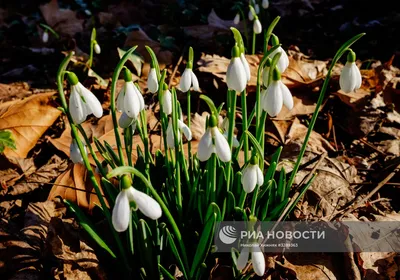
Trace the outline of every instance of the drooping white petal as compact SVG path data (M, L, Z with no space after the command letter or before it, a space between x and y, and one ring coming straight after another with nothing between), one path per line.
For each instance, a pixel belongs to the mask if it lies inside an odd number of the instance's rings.
M217 155L221 161L226 162L230 161L231 159L231 150L230 150L228 142L216 126L211 128L212 135L214 139L215 145L215 150Z
M289 59L286 53L283 49L284 48L278 47L276 50L271 53L269 57L272 59L276 54L277 53L281 53L281 55L278 61L277 66L278 70L282 73L286 70L289 65Z
M246 73L244 69L243 64L240 58L239 57L236 57L232 58L230 63L228 67L226 75L227 85L229 89L232 89L238 92L242 92L245 88L246 87L247 79Z
M200 140L198 147L198 149L197 156L200 161L205 161L209 159L211 155L214 151L214 146L213 148L212 141L211 132L210 128L208 129L207 129L205 133Z
M282 95L281 88L278 82L277 81L273 81L269 86L267 89L266 95L264 99L262 104L263 108L271 117L276 117L274 116L278 115L282 108L283 104L283 100Z
M122 232L128 229L131 211L130 209L128 197L127 190L123 190L118 194L112 213L112 223L114 227L114 229L118 232Z
M260 13L260 8L258 4L255 4L254 9L257 15L258 14Z
M262 32L262 26L260 21L258 20L260 19L256 19L253 23L253 29L254 33L259 34Z
M263 276L265 271L265 261L264 256L259 247L252 247L252 262L253 268L255 272L258 276Z
M99 44L96 43L94 46L94 50L96 54L100 54L101 53L101 49Z
M244 71L245 69L246 77L247 81L249 81L251 77L250 69L247 59L245 57L244 53L241 53L240 58L243 65Z
M172 96L171 92L167 89L164 93L162 99L163 97L163 111L166 115L170 115L172 112Z
M194 91L200 92L199 83L197 77L194 73L195 72L191 71L191 76L192 84Z
M237 148L240 146L240 142L238 140L236 135L234 135L232 145L232 147Z
M144 109L145 109L144 99L141 93L137 87L135 86L134 85L135 93L136 94L139 101L139 112L143 110Z
M251 10L249 10L248 17L250 21L253 21L254 19L253 12L252 14Z
M124 83L124 85L120 91L117 97L116 106L116 107L119 112L123 112L124 110L124 105L125 89L126 85Z
M135 91L135 85L131 82L126 82L125 85L124 107L124 112L131 118L137 118L139 114L140 108L140 100L139 100L136 92Z
M179 128L183 133L188 141L190 141L192 138L192 133L190 129L183 121L179 120L178 121L178 126Z
M257 182L257 171L256 169L258 166L250 164L244 169L241 181L243 188L246 193L251 193L255 189Z
M93 114L95 117L100 118L103 114L103 109L101 104L94 94L82 85L79 82L78 85L80 85L80 92L83 97L84 98L87 110L86 114Z
M191 74L192 70L190 68L186 68L183 73L181 77L179 86L180 88L183 92L187 92L190 88L191 86L192 78Z
M124 112L123 112L120 117L118 123L121 128L126 128L133 124L133 123L135 120L135 118L131 118Z
M44 33L43 31L42 39L43 43L47 43L49 38L49 35L47 31L45 31Z
M240 22L240 14L238 13L237 12L236 16L235 16L233 21L235 25L238 25Z
M83 158L81 154L77 143L75 139L74 139L71 144L70 147L70 157L73 163L83 163ZM87 155L87 153L86 146L84 144L84 150Z
M154 220L155 220L161 217L162 213L161 207L157 201L148 195L133 188L133 187L128 189L130 193L128 194L129 198L133 198L134 201L138 207L141 212L146 216Z
M360 88L362 83L362 79L361 74L359 69L354 62L354 65L352 67L352 71L354 72L353 74L355 82L355 84L354 91Z
M257 166L256 170L257 178L257 184L258 186L262 186L264 182L264 177L262 172L258 165Z
M262 6L265 10L266 9L269 7L269 0L262 0Z
M151 93L154 93L158 91L158 82L157 78L156 69L155 68L151 68L148 77L147 84L148 88Z
M244 247L241 251L237 260L237 268L238 270L242 270L246 267L249 257L249 247Z
M268 87L268 83L270 70L270 67L266 66L265 66L262 73L262 81L264 86L267 87Z
M74 122L74 123L79 124L86 120L87 115L87 111L86 106L81 98L76 85L75 86L71 86L71 92L69 102L69 110L71 115Z
M281 89L282 94L283 104L284 105L290 110L292 109L294 104L293 103L293 98L290 92L290 91L286 85L280 80L279 82Z

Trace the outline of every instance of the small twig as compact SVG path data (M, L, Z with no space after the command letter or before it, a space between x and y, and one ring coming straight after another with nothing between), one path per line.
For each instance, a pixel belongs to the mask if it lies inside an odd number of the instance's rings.
M171 87L172 82L181 63L183 59L184 51L183 51L175 67L169 80L168 87Z
M381 155L386 157L386 154L385 153L381 151L376 147L372 144L365 140L361 139L360 138L360 142L361 142L369 147L374 150Z
M336 136L335 127L333 124L332 129L334 142L336 150L337 151L339 151L339 147L338 146Z

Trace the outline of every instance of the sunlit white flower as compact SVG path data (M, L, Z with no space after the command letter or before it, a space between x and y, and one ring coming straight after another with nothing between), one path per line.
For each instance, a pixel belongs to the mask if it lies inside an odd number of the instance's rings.
M49 38L49 35L47 30L43 32L42 39L43 43L47 43Z
M227 141L220 131L217 126L217 121L216 117L212 115L209 121L209 126L199 142L197 156L200 161L205 161L209 159L212 153L215 153L221 161L226 162L231 161L231 151L229 145Z
M258 14L260 13L260 8L258 4L255 4L254 9L257 15Z
M240 15L238 12L235 16L233 21L235 25L238 25L240 22Z
M94 50L96 54L100 54L101 53L101 49L99 44L96 42L94 45Z
M241 182L246 193L251 193L255 189L256 185L261 186L264 182L264 180L262 172L259 166L257 160L258 162L257 157L253 156L250 161L248 165L243 170L242 174Z
M268 87L268 85L270 70L271 59L269 58L267 58L267 59L264 66L262 74L262 81L264 86L267 87Z
M246 266L249 259L249 255L251 252L251 262L253 266L253 268L255 272L258 276L263 276L265 271L265 261L264 256L259 247L257 246L255 247L244 247L240 253L238 258L237 261L237 269L239 270L243 270Z
M178 144L181 139L181 131L185 136L186 138L189 142L192 138L192 134L190 129L184 122L179 119L178 120L178 129L177 133L178 139ZM167 137L167 146L172 149L176 148L175 147L174 136L172 120L170 117L166 133Z
M227 117L223 119L222 126L224 130L224 131L223 135L228 142L229 126L229 120ZM237 138L237 135L234 134L233 137L232 147L237 148L240 146L240 143Z
M101 104L94 94L83 86L78 80L75 74L71 72L68 72L67 75L69 81L71 85L71 92L69 102L69 110L72 117L74 123L79 124L86 120L86 117L91 114L92 114L98 118L102 117L103 111Z
M243 51L240 56L241 61L243 65L244 70L245 70L247 81L250 81L251 76L249 63L248 62L246 58L245 59L245 55Z
M251 10L249 10L248 17L249 20L252 21L254 20L254 16Z
M264 111L266 111L271 117L275 117L281 110L284 104L290 111L293 107L293 99L291 94L289 90L286 85L285 86L281 80L279 69L275 68L272 75L272 80L271 84L269 84L268 88L261 93L261 105Z
M163 111L166 115L170 115L172 112L172 95L168 88L166 88L163 93L162 96L162 107Z
M228 88L234 90L238 92L242 92L246 87L247 79L246 71L244 67L243 63L240 57L240 52L238 47L234 46L232 50L232 57L229 65L227 71L226 76L227 84Z
M118 121L119 126L122 128L129 128L127 127L132 126L134 131L136 128L137 118L131 118L124 112L123 112L120 117Z
M151 93L156 93L158 90L159 84L158 86L158 81L157 77L156 70L155 68L151 68L148 76L147 85L148 88Z
M146 216L154 220L160 218L162 214L161 208L158 202L145 193L141 192L131 186L121 190L116 199L114 207L112 213L112 223L116 231L121 232L125 231L129 225L129 221L131 217L131 209L130 202L134 202L138 209Z
M81 154L77 143L75 139L74 138L70 146L70 157L73 163L83 163L83 158ZM84 145L83 145L86 156L87 154L86 146Z
M258 18L256 18L253 23L253 30L255 34L260 34L262 31L262 27L261 23Z
M278 47L276 50L271 53L269 57L272 59L277 53L281 53L281 55L277 63L277 67L280 72L282 73L288 68L289 64L289 59L286 53L283 49L282 47ZM275 46L279 44L279 40L277 36L273 34L272 37L272 45Z
M125 82L117 98L117 107L118 111L126 113L128 117L133 119L137 119L140 112L145 108L144 104L144 100L142 95L134 84L131 78L131 74L129 70L125 69Z
M340 87L345 93L349 93L354 91L360 88L362 81L361 73L360 72L359 68L355 65L356 56L354 52L350 50L347 56L347 61L341 72L339 81Z
M265 10L266 9L269 7L269 0L262 0L262 6Z
M179 88L184 92L190 91L189 90L192 86L194 90L198 92L200 91L198 79L194 73L191 68L186 68L184 71L180 80Z

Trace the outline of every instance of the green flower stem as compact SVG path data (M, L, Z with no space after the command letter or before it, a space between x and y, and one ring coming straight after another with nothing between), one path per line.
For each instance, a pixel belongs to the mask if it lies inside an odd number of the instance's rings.
M190 89L187 93L187 124L190 130L191 126L191 94ZM190 174L193 174L193 158L191 148L191 141L188 141L188 152L189 170Z
M126 52L124 56L121 58L114 71L112 79L111 90L111 103L110 107L112 116L114 132L116 139L116 143L121 164L125 165L123 153L121 140L119 134L118 127L118 123L116 113L115 94L116 96L116 87L119 75L123 68L125 63L128 59L131 54L137 47L138 46L134 46Z
M96 41L96 29L94 28L93 27L91 35L90 48L90 53L88 63L87 61L88 68L90 68L92 67L93 59L93 54L94 48Z
M238 207L241 209L244 209L244 205L246 200L247 194L242 188L240 198L238 203Z
M209 202L216 202L216 185L217 187L216 178L216 168L217 170L216 161L216 157L215 153L212 153L210 160L209 179L210 180L209 184L211 188L211 201Z
M177 197L177 204L179 217L182 217L182 204L181 181L181 165L180 148L178 136L178 104L177 100L176 91L174 87L172 90L172 121L174 137L175 153L175 158L176 162L175 167L175 175L176 181L175 181Z
M62 62L59 67L57 74L57 86L62 106L71 126L71 132L73 137L76 141L84 162L84 164L88 172L88 176L90 179L100 202L114 238L116 241L119 250L125 265L129 270L129 266L125 252L118 234L114 229L112 224L110 212L105 202L104 198L102 194L99 186L95 177L89 161L84 149L83 143L80 141L78 132L70 114L67 104L64 92L63 84L65 71L71 58L74 53L72 51Z
M236 91L232 90L228 90L228 100L229 120L228 139L228 143L231 151L232 153L233 139L233 134L235 126L236 106L236 102L237 98ZM229 191L231 188L231 171L230 173L232 161L228 161L226 171L227 172L226 176L227 180L227 185Z
M256 205L259 188L258 184L253 192L253 194L251 206L251 213L254 217L255 213Z
M132 163L132 129L129 125L129 127L124 129L124 140L126 155L128 160L128 164L129 166L133 166Z
M256 40L256 34L253 30L252 43L252 53L254 56L255 52Z
M349 48L353 44L363 36L366 34L362 33L355 36L343 44L339 50L338 50L333 59L320 93L315 110L311 120L302 146L298 157L295 165L291 173L291 175L287 183L286 189L290 189L294 181L297 172L301 163L303 157L312 131L316 122L320 108L325 96L326 91L328 87L329 82L331 78L333 68L337 62L341 57Z
M247 130L248 130L247 117L247 112L246 89L241 93L241 97L242 117L242 130L243 132ZM249 153L248 139L247 134L243 133L244 135L244 159L246 163L248 160L248 151Z
M108 179L112 177L118 176L123 174L130 173L142 180L145 185L150 191L152 195L155 199L160 205L163 212L172 228L173 233L174 233L179 245L185 268L186 271L189 271L189 267L187 255L185 246L183 242L181 233L173 217L168 208L162 199L158 194L150 182L146 178L142 173L133 167L125 166L121 166L123 167L118 167L109 173L107 176Z

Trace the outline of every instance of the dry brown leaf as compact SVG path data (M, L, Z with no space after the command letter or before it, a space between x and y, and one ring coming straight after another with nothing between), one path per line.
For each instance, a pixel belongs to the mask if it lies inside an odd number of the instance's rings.
M0 102L4 102L9 101L13 99L20 98L24 98L32 94L32 91L28 88L30 88L28 84L24 82L17 82L19 83L5 84L0 84Z
M40 6L41 12L47 24L51 27L57 32L61 34L65 34L73 37L75 34L83 31L83 24L84 20L77 17L77 13L74 11L66 9L60 9L58 4L58 0L52 0L48 3Z
M7 147L3 153L8 157L26 158L28 153L36 144L39 139L43 134L54 122L59 116L61 112L51 104L52 99L54 92L33 95L23 100L19 100L7 102L0 105L0 130L10 130L12 133L15 140L17 149L13 150Z

